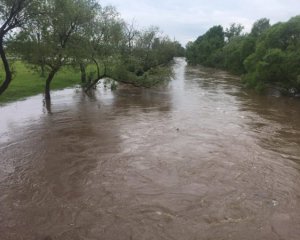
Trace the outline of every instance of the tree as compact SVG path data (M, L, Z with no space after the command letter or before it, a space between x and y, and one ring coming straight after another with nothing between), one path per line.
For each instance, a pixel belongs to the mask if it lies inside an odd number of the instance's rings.
M33 15L37 14L37 6L39 3L39 1L31 0L0 0L0 20L1 24L0 31L0 54L2 62L4 67L5 73L5 78L0 86L0 95L7 89L9 85L12 80L12 74L10 65L6 55L5 46L5 41L8 35L18 28L21 28L25 23L29 23Z
M240 24L234 23L232 23L229 28L226 28L225 32L225 36L227 40L227 42L229 42L235 38L235 37L239 37L241 34L244 28L245 27Z
M70 65L81 49L83 43L81 38L86 32L86 28L88 28L91 21L95 16L96 2L92 0L47 0L42 6L44 14L36 19L35 20L30 28L20 32L18 40L16 45L23 59L29 63L35 65L40 66L42 60L48 72L45 85L45 99L50 100L50 85L56 73L65 65ZM38 29L39 34L39 38L33 37L32 30L33 28ZM29 53L28 49L32 49Z
M251 33L252 36L256 38L260 36L267 30L271 27L269 19L265 18L263 18L258 20L253 24L252 28Z
M104 67L104 75L107 75L109 73L107 71L111 62L115 59L119 57L124 36L123 34L124 22L120 19L119 14L114 7L108 6L101 10L99 18L98 27L93 43L94 52L96 57L92 60L96 63L98 71L98 79L100 78L99 71L99 65L96 61L100 60Z
M243 26L239 24L231 24L224 33L221 26L216 26L212 28L193 42L189 42L186 48L186 56L189 63L194 64L202 64L205 66L222 68L237 74L243 74L243 81L249 86L261 90L268 84L274 84L279 86L287 92L292 89L296 93L300 93L300 15L292 18L287 22L281 22L271 26L268 19L264 18L260 19L254 23L250 34L242 34Z
M139 35L139 31L138 31L135 26L134 19L130 24L126 23L124 26L124 37L125 35L124 49L123 54L127 54L131 55L132 54L132 50L135 44L137 36Z
M188 63L191 64L195 65L197 62L197 57L198 53L196 51L196 46L195 42L189 41L186 45L186 58Z
M256 45L255 52L248 57L245 61L245 65L248 73L245 75L244 80L254 86L265 84L275 84L288 91L293 88L295 93L300 92L300 80L299 82L300 71L300 16L292 17L288 22L282 23L278 23L272 26L263 32L257 40ZM267 25L266 23L262 25Z
M137 58L138 58L142 69L142 71L146 71L150 69L153 66L157 65L154 61L152 54L152 47L154 43L155 39L156 41L158 40L157 35L159 31L158 27L153 26L139 33L136 41L136 45L133 51L133 55Z
M108 6L103 8L99 9L93 23L93 31L91 37L89 38L90 44L89 54L88 58L95 64L97 71L97 75L95 79L90 79L86 87L86 91L90 89L96 85L100 79L107 77L113 78L113 71L112 67L116 65L120 60L121 53L123 48L124 41L124 28L125 24L114 7ZM101 64L104 70L101 75Z
M219 52L223 47L225 43L224 38L224 34L223 27L219 25L220 26L215 26L211 28L203 35L198 37L196 41L193 43L189 43L187 46L187 57L189 62L192 63L197 64L202 64L206 66L214 66L214 60L219 53Z
M50 100L50 86L53 79L57 72L64 66L71 66L74 68L80 68L82 84L86 90L93 88L101 78L107 77L126 82L135 82L147 79L147 72L160 65L168 62L179 52L183 53L183 49L179 43L170 41L169 38L159 37L157 27L151 27L143 31L139 31L134 28L133 24L129 25L122 20L114 7L110 6L102 7L94 0L46 0L40 1L39 10L42 14L33 18L27 26L16 34L18 37L9 43L11 52L42 73L42 76L47 75L45 86L45 98ZM86 68L90 63L94 63L97 69L97 76L94 78L91 73L87 79ZM149 80L146 85L151 85ZM136 85L142 85L142 82Z

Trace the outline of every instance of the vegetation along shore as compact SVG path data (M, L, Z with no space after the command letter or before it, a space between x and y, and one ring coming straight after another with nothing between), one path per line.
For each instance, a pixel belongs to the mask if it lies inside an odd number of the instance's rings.
M13 100L44 91L45 99L50 99L50 88L56 89L79 84L87 91L95 87L100 79L111 78L114 87L114 81L132 84L136 86L150 87L163 81L166 73L170 72L168 64L174 57L184 55L184 48L176 41L161 33L158 27L152 26L147 28L139 29L133 23L126 23L115 8L111 6L102 6L95 0L62 0L38 1L18 0L16 1L5 1L1 3L0 14L2 25L0 29L0 52L2 61L0 87L0 102Z
M224 69L232 73L242 75L242 80L246 86L254 88L258 91L262 91L270 85L277 88L283 93L296 96L300 94L300 16L296 16L285 22L281 22L271 25L269 19L263 18L255 22L250 33L242 34L244 27L240 24L233 24L228 28L225 29L220 25L212 27L203 35L198 37L196 41L188 43L186 51L187 60L191 64L199 64L210 67Z

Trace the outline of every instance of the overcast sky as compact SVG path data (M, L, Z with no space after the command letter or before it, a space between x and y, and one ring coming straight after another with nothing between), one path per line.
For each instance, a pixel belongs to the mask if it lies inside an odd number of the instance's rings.
M219 24L226 27L231 23L240 23L245 26L245 30L249 31L253 23L258 19L265 17L270 19L272 24L279 21L287 21L289 18L300 14L300 0L98 0L103 5L114 5L121 14L122 18L129 22L134 19L137 27L141 28L152 25L158 26L163 32L185 45L188 41L193 40L207 31L212 26Z

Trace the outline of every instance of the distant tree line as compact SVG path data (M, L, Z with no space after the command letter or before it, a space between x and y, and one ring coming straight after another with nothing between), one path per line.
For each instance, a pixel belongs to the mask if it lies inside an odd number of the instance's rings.
M184 49L177 41L173 41L161 34L158 28L152 27L141 30L136 29L133 23L129 24L124 21L114 7L110 6L103 7L95 0L0 0L0 54L6 79L0 79L0 95L7 89L13 78L10 57L19 59L34 67L45 79L45 98L50 100L50 86L55 74L65 66L70 66L80 69L82 85L88 90L95 86L102 77L109 77L116 80L141 85L145 82L149 85L147 78L149 71L167 63L175 57L184 55ZM97 69L95 73L87 73L87 66L93 64Z
M268 85L276 86L283 91L287 93L300 94L300 16L296 16L285 22L280 22L271 26L269 20L265 18L259 20L254 23L251 32L247 34L242 33L244 27L239 24L233 24L224 30L223 26L215 26L209 29L205 34L201 36L195 41L187 43L186 54L187 59L190 64L200 64L205 66L219 68L227 70L233 73L242 75L242 80L247 86L252 87L259 91L263 90Z

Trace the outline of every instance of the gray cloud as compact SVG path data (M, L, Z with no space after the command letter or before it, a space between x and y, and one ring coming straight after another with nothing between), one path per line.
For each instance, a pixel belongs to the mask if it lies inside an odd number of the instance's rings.
M198 36L202 34L212 26L219 24L225 27L234 22L239 23L245 26L246 31L250 31L253 22L263 17L269 18L272 23L280 21L286 21L291 17L300 14L300 0L226 0L184 0L120 0L101 0L100 3L104 5L111 5L116 6L124 19L129 22L135 19L139 27L144 27L154 25L159 26L161 30L172 38L174 37L184 45L191 40L195 40Z

